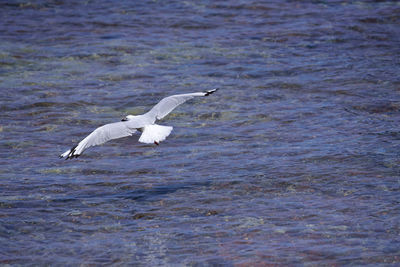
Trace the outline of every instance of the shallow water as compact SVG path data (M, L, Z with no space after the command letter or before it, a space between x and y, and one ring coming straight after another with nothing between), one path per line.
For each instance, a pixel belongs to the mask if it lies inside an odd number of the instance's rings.
M329 266L342 265L398 265L400 261L399 223L400 157L400 4L396 1L168 1L61 1L16 1L0 4L0 155L0 263L15 265L141 265L145 266L184 265L262 266L267 265ZM178 108L160 124L174 126L174 131L159 147L137 143L138 136L117 140L89 150L77 160L59 160L58 156L100 125L116 121L127 115L144 113L161 98L173 94L216 88L221 90L207 98L196 99Z

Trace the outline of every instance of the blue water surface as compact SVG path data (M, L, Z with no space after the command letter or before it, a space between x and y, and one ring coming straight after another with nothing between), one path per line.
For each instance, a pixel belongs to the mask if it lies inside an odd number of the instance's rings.
M0 264L46 266L339 266L347 265L372 266L398 266L400 262L400 211L399 207L400 173L400 7L399 1L232 1L108 1L22 0L0 2ZM217 87L221 90L206 98L194 99L176 109L159 124L174 126L172 134L159 146L137 143L138 135L113 141L86 151L80 158L66 161L58 159L59 155L101 125L119 120L128 114L142 114L165 96L208 90Z

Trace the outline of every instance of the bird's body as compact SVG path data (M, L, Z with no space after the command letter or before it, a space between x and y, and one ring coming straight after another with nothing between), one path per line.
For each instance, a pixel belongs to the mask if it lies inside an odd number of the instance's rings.
M169 126L163 126L155 124L156 120L160 120L170 113L175 108L179 105L192 98L198 96L207 96L215 92L218 89L215 89L204 92L200 92L188 94L183 94L170 96L163 99L148 112L142 115L127 115L122 121L104 125L96 129L74 147L60 155L61 158L65 157L66 159L80 156L83 152L85 150L89 147L102 144L110 140L130 136L137 131L142 132L138 142L147 143L153 143L157 145L167 137L172 131L173 127Z

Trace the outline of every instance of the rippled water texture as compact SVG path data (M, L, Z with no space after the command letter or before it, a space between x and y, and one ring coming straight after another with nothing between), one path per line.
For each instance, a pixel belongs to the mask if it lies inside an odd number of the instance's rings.
M249 266L280 265L314 266L371 265L398 266L400 262L399 196L400 184L400 4L395 1L143 1L2 1L0 5L0 155L0 264L91 266L95 265L190 266ZM159 146L137 143L138 136L116 140L89 150L77 160L59 160L58 156L100 125L120 120L124 115L144 113L163 97L174 94L194 92L219 87L220 91L206 98L197 99L180 106L160 124L174 126L172 134Z

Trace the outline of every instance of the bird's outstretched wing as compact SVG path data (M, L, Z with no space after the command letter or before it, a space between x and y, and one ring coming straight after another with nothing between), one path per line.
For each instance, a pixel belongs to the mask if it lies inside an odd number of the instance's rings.
M174 95L164 98L157 104L148 112L144 115L158 120L163 118L167 115L174 109L181 104L197 96L207 96L213 93L219 89L213 89L208 91L203 92L199 92L186 94L182 94Z
M102 144L110 140L130 136L138 129L144 129L144 131L141 138L143 142L148 143L150 139L157 144L168 136L172 129L172 127L164 126L152 125L155 120L163 118L179 105L192 98L198 96L208 96L219 89L213 89L208 91L188 94L182 94L170 96L163 99L148 112L138 118L104 125L96 129L74 147L60 155L61 158L65 157L66 159L80 156L86 149L93 146ZM151 125L147 132L145 128L146 125ZM163 127L161 131L159 127Z
M102 144L110 140L124 137L129 136L136 132L136 128L131 127L130 122L115 122L117 123L112 123L101 126L96 129L90 134L75 146L69 150L60 155L60 158L66 157L66 159L71 158L77 157L81 155L83 151L90 147Z

